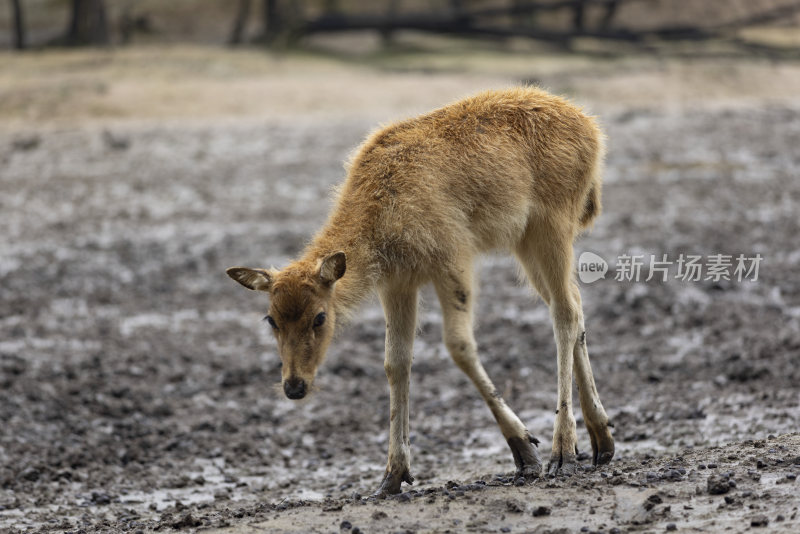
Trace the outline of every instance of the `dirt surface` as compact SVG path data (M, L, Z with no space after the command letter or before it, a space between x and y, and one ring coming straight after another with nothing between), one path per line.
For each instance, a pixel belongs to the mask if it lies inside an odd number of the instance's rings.
M217 529L221 532L450 531L498 532L665 531L798 531L800 456L800 278L797 215L800 210L800 101L770 96L712 105L703 100L671 106L611 102L609 85L561 75L552 82L542 74L546 86L578 86L610 137L602 218L575 250L596 252L612 265L607 278L582 286L589 348L600 394L615 425L617 456L610 465L519 487L510 482L513 459L482 400L445 353L437 301L429 288L424 293L411 387L412 472L418 481L400 496L380 502L364 498L377 488L387 458L388 390L383 370L383 323L380 308L373 300L334 343L310 399L292 403L274 388L280 377L275 345L261 319L267 302L241 289L223 274L233 264L284 266L325 218L330 188L342 178L341 161L378 121L395 117L401 101L410 109L431 98L424 89L433 87L449 100L481 83L477 77L419 76L409 94L395 93L382 113L373 93L363 114L342 109L320 114L132 121L97 114L67 123L36 121L0 133L0 531L124 532ZM483 260L476 335L487 371L546 452L555 416L555 347L547 309L517 279L515 262L503 255ZM681 254L763 256L757 281L614 281L618 255L667 255L674 260ZM590 450L579 412L579 450ZM307 90L303 76L296 79L299 94Z

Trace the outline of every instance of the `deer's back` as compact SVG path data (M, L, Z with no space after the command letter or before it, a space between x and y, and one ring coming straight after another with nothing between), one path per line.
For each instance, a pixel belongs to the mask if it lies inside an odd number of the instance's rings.
M359 227L389 260L398 255L407 262L413 259L423 264L447 259L466 247L473 252L497 248L511 248L517 243L532 217L554 215L578 219L602 149L601 134L594 121L568 102L536 88L518 88L502 91L491 91L455 103L422 116L390 125L372 134L357 152L349 167L349 173L338 202L337 217Z

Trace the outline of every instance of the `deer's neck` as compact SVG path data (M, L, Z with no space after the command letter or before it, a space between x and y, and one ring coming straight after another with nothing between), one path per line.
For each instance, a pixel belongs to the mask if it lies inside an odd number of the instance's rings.
M344 276L334 284L333 305L339 321L345 321L351 317L358 307L370 294L373 290L379 273L379 266L372 248L364 240L360 239L360 234L323 228L317 235L305 251L304 259L315 264L326 256L335 252L342 251L346 254L346 270Z

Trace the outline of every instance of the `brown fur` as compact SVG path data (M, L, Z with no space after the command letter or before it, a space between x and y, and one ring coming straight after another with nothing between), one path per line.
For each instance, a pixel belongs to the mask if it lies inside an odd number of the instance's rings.
M271 292L270 315L277 321L284 380L299 377L311 384L329 343L334 324L341 323L371 291L379 292L387 317L386 367L392 392L392 418L390 458L382 490L394 493L408 476L407 388L418 286L432 280L443 303L446 342L456 362L470 376L489 405L507 439L529 443L527 431L496 393L478 360L471 325L473 296L471 275L473 258L480 252L505 249L516 255L534 286L550 306L559 350L559 404L569 414L557 416L552 458L557 468L574 463L575 434L571 405L573 351L595 455L613 453L613 445L585 355L575 341L584 327L579 292L572 276L572 242L601 212L600 170L604 153L602 134L594 120L563 99L532 87L481 93L419 117L392 124L375 131L353 155L331 216L299 259L280 272L234 268L228 274L247 287ZM312 327L313 317L322 310L329 315L323 331ZM515 452L515 457L532 458L532 451ZM517 468L537 470L538 466L521 465Z

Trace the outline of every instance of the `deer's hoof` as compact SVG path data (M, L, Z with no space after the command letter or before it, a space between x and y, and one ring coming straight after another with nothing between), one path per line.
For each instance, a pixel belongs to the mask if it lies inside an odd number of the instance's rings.
M391 495L395 495L401 493L401 487L402 481L412 485L414 479L406 468L402 473L398 474L388 471L386 472L379 488L372 496L379 498L384 498Z
M566 453L554 451L550 459L547 470L548 476L554 477L558 475L570 476L576 473L578 468L578 464L576 454L573 452Z
M608 426L604 426L599 432L590 428L589 431L592 448L592 462L595 466L609 463L613 458L615 451L615 446L613 438L610 433Z
M538 445L538 440L527 435L526 438L512 437L507 440L509 446L512 452L517 469L515 476L515 481L522 479L526 481L531 481L540 477L542 472L542 462L539 454L534 445Z

